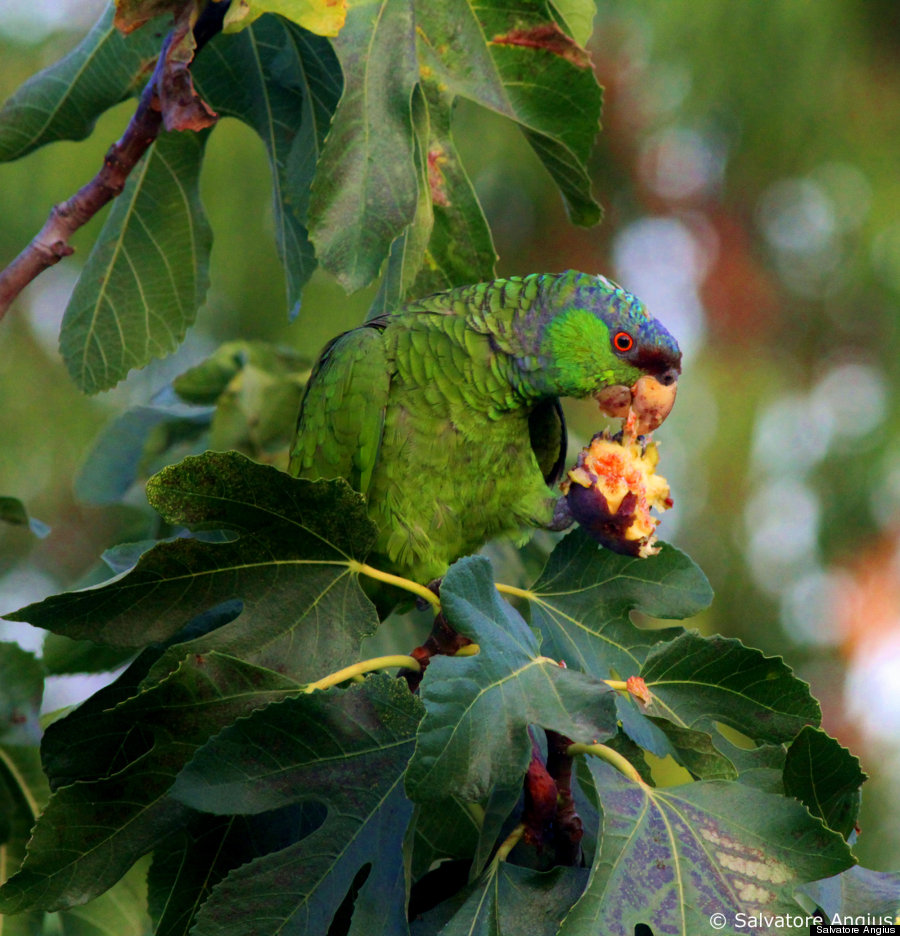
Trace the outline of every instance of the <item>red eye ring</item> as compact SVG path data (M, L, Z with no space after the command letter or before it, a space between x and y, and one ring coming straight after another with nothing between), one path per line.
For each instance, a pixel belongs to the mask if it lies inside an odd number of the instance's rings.
M634 340L631 335L623 331L621 331L616 333L613 339L613 344L616 350L623 353L631 350L634 344Z

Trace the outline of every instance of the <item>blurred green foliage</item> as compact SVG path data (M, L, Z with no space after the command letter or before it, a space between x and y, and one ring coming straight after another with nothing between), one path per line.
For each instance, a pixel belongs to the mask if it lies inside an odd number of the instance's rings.
M454 136L493 229L501 274L572 268L608 273L646 299L688 346L680 403L658 436L677 505L661 529L705 569L718 595L703 627L745 639L768 652L784 652L823 703L825 728L869 762L895 748L900 729L899 691L878 659L900 666L897 527L900 520L900 356L897 307L900 300L900 184L895 155L900 147L900 19L892 3L855 0L690 3L685 0L600 1L591 50L600 80L606 87L604 127L594 159L594 184L607 215L601 227L585 231L571 227L552 182L509 122L460 104ZM147 404L156 392L227 340L275 342L310 360L329 337L363 319L376 287L347 297L328 274L315 273L293 324L285 316L283 272L275 248L268 163L261 142L244 126L226 118L210 140L200 188L214 232L210 294L184 347L173 358L152 364L109 393L88 400L71 383L54 346L62 309L102 217L76 235L77 254L34 282L0 329L0 495L17 498L53 531L41 541L25 527L0 524L0 612L89 580L104 548L161 532L139 495L115 506L90 506L77 498L72 483L101 430L130 406ZM106 113L87 142L54 144L0 170L0 262L12 258L40 227L50 207L91 177L133 108L128 102ZM900 848L900 830L886 821L900 799L889 768L897 753L865 787L858 854L869 867L886 867ZM65 32L31 41L0 34L0 98L79 39ZM582 403L569 409L578 444L597 428L594 409Z

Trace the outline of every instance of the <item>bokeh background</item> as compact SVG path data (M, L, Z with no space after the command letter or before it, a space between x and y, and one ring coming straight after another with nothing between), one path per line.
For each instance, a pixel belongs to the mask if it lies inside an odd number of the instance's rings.
M501 274L575 268L608 274L639 295L682 341L686 362L675 411L657 436L677 506L664 519L661 534L696 558L718 596L711 610L695 623L786 658L822 702L825 728L858 755L868 770L858 851L865 866L886 870L900 865L900 271L900 8L894 0L768 1L600 0L591 50L606 97L604 127L593 163L595 186L607 214L601 227L586 231L569 226L558 195L519 134L500 119L463 104L458 110L455 134L495 234ZM66 300L102 219L96 219L75 238L78 254L35 281L0 326L0 494L19 498L51 531L42 539L25 529L0 524L0 612L91 580L103 549L145 535L147 518L141 503L95 506L77 499L73 482L100 431L129 407L145 404L178 374L234 337L278 342L312 357L327 338L361 320L375 290L348 297L324 274L315 275L296 322L287 323L282 276L273 243L268 169L262 145L248 129L228 119L212 134L201 188L216 236L210 297L181 351L95 398L84 398L71 383L56 351L57 332ZM127 121L132 104L108 112L87 142L55 144L0 170L0 263L8 262L41 226L50 207L88 180ZM101 4L86 0L0 0L0 97L71 48L85 32ZM91 681L54 677L45 704L53 708L91 690ZM597 429L594 408L574 403L569 410L576 445ZM0 622L0 637L38 648L42 635L27 626Z

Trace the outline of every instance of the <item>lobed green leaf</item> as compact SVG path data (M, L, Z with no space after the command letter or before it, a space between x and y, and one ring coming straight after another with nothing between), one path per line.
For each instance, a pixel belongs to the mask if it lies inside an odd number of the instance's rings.
M118 676L60 719L52 722L46 729L41 742L41 752L45 772L54 790L80 780L93 780L108 776L127 765L146 752L152 744L152 733L132 719L129 707L142 691L155 687L184 665L184 653L168 668L151 676L166 648L163 644L144 649ZM238 603L227 603L195 618L171 641L172 645L211 631L234 618L240 611Z
M415 217L418 194L411 98L417 77L415 53L415 27L412 7L406 0L361 0L349 10L346 25L334 43L344 76L344 91L316 170L310 207L311 233L320 262L351 292L374 280L393 241Z
M559 936L573 936L587 932L630 933L641 923L656 932L693 936L708 929L711 914L720 913L733 922L737 913L771 918L799 911L792 894L799 884L837 873L855 862L845 842L794 801L726 781L704 781L657 790L627 779L607 764L592 759L588 765L596 782L603 808L602 843L585 893L565 918ZM780 934L766 923L756 932Z
M586 46L591 36L593 29L593 21L597 11L595 0L552 0L553 6L567 26L570 33L579 45Z
M478 822L463 802L455 797L448 797L438 805L416 806L409 827L406 848L409 856L410 876L413 881L418 880L431 868L448 859L467 860L474 854L478 844L480 828Z
M681 628L641 629L631 622L630 613L636 610L655 617L671 619L687 618L706 608L713 596L706 578L690 558L667 544L659 554L646 560L626 557L600 547L579 528L565 537L554 550L540 576L529 590L531 621L544 634L544 651L574 668L601 678L636 676L651 647L668 642L683 632Z
M818 703L810 694L809 685L796 677L780 657L766 657L760 651L745 647L738 639L717 636L704 637L694 632L685 632L669 643L656 645L648 654L640 674L653 694L653 701L646 711L692 729L716 733L715 722L723 722L758 743L778 743L790 741L805 725L817 725L822 717Z
M315 679L356 659L361 638L377 626L376 615L348 563L365 556L376 535L360 497L343 482L311 482L295 479L271 467L259 465L236 453L207 453L163 470L148 482L148 499L171 524L231 530L237 537L220 543L184 538L160 544L142 555L133 570L102 586L52 597L9 615L66 636L135 649L174 637L190 619L227 601L242 601L243 613L214 631L173 647L155 666L156 674L168 673L186 652L204 653L214 649L284 671L304 680Z
M98 117L109 108L136 93L151 73L159 52L161 32L151 26L129 37L124 36L113 26L114 8L110 3L84 39L66 56L29 79L13 94L0 111L0 162L17 159L46 144L59 140L81 140L90 134Z
M331 813L322 828L292 845L252 861L232 871L214 890L198 914L192 936L244 936L251 931L259 936L275 936L288 932L301 936L321 936L348 895L352 899L354 934L379 933L403 934L408 932L405 910L405 877L402 860L403 836L413 807L403 795L400 775L382 775L377 785L363 790L346 812Z
M245 0L232 5L225 17L225 31L238 31L248 26L266 13L277 14L316 34L326 36L336 36L345 23L347 0Z
M370 678L354 688L300 695L269 706L227 728L203 747L180 774L172 794L190 806L217 814L255 814L315 797L329 801L346 794L324 794L331 789L346 791L357 785L375 783L377 776L397 762L397 749L408 749L422 715L421 702L411 695L405 681L380 676Z
M426 170L424 181L419 183L427 188L433 219L430 235L424 255L424 262L409 290L410 295L420 296L470 283L491 280L495 274L496 253L488 224L471 182L463 166L452 135L451 126L453 95L424 70L420 76L420 86L423 90L429 113L428 138L420 143L425 154Z
M199 200L198 179L207 133L163 133L128 178L124 192L117 198L86 263L65 311L60 337L60 350L72 378L87 394L114 387L131 369L145 366L152 358L164 356L178 347L204 298L207 287L212 234Z
M345 235L341 241L344 253L332 250L340 232L332 229L318 246L333 251L325 266L337 273L361 261L368 265L359 275L343 276L347 288L358 288L374 276L394 236L382 289L370 315L398 305L407 293L417 295L492 278L496 256L490 232L469 179L462 166L451 133L451 110L457 97L465 97L516 122L556 182L576 223L590 225L600 220L600 210L591 193L586 163L599 127L601 96L586 51L571 37L570 18L582 36L588 34L591 16L582 2L567 3L564 17L542 0L518 0L514 4L489 2L474 6L463 0L440 4L416 3L416 44L419 86L429 111L427 122L415 117L412 146L409 141L408 99L396 102L400 124L362 118L355 130L374 154L389 144L399 156L388 191L375 195L384 237L368 236L364 245ZM354 205L347 201L344 221L364 226L373 205L369 198ZM343 101L337 117L343 122L344 107L350 104ZM340 144L349 146L349 134Z
M421 89L417 86L413 93L414 159L417 176L417 197L414 215L409 225L392 243L378 293L368 314L369 319L384 313L393 311L403 303L409 289L422 267L434 223L434 214L431 194L429 190L429 164L430 156L427 148L429 136L429 114Z
M406 933L406 880L402 850L412 806L403 794L402 776L412 752L421 706L402 681L378 674L351 688L303 696L234 725L200 752L179 782L179 796L217 810L238 809L255 812L275 804L284 805L312 798L327 804L328 812L322 827L298 841L235 869L215 888L199 913L193 933L203 936L241 936L252 931L261 936L285 932L315 936L324 932L349 891L354 890L352 933Z
M392 244L378 293L368 317L395 310L408 297L425 295L474 282L481 282L494 278L496 254L490 231L474 189L462 164L451 134L452 96L443 85L436 81L428 69L423 69L415 98L415 156L418 190L416 213L410 225Z
M274 699L300 690L297 682L279 673L213 652L203 657L190 656L167 678L90 721L80 720L78 733L70 736L72 762L79 762L78 751L88 752L91 758L78 769L101 779L85 779L59 788L52 795L33 832L23 867L0 888L0 913L14 913L36 908L50 911L85 903L112 886L136 860L185 822L189 809L167 796L177 774L201 744L238 717ZM129 726L136 743L118 744L124 726ZM57 732L65 732L65 722L59 722Z
M321 825L326 810L317 803L257 816L212 816L205 814L192 816L187 824L157 846L148 878L148 896L150 911L154 921L154 936L185 936L190 930L200 909L214 887L234 868L304 837Z
M802 894L812 899L815 905L823 910L830 921L836 917L842 921L847 918L879 919L885 923L895 923L900 913L900 871L877 871L856 866L840 874L805 885L800 889Z
M285 271L288 309L298 309L302 289L315 269L316 261L306 228L310 185L343 85L340 65L330 42L278 16L263 16L236 35L218 35L204 50L192 67L193 82L206 101L222 116L234 116L256 131L267 149L273 177L276 243Z
M561 918L584 890L588 872L583 868L557 867L545 873L503 862L491 867L477 883L466 889L464 903L447 919L447 909L443 904L411 929L414 936L494 936L556 936Z
M419 732L417 747L407 775L407 789L412 799L422 802L452 794L470 802L485 800L496 786L511 787L522 781L531 755L530 725L536 724L588 743L611 736L616 730L614 693L599 679L562 667L539 654L538 640L519 615L495 590L490 563L482 557L467 557L452 565L441 585L441 603L448 622L457 631L479 644L480 652L472 657L439 657L431 661L420 690L426 713Z
M0 744L0 883L18 867L24 858L28 839L39 809L50 793L41 770L39 753L36 747L14 744ZM1 918L4 936L31 936L42 931L43 914L39 911L30 911L11 918ZM0 699L5 695L0 682Z
M588 54L557 24L549 4L541 0L517 0L501 3L496 0L475 6L463 0L443 4L419 3L416 10L420 70L431 74L453 94L465 97L515 121L561 190L574 223L591 226L600 220L600 208L592 196L586 164L599 128L602 94L594 76Z
M861 801L860 787L867 778L860 767L859 760L838 742L820 729L806 726L799 733L788 748L784 766L783 780L785 794L797 798L816 816L846 839L853 831L859 812Z

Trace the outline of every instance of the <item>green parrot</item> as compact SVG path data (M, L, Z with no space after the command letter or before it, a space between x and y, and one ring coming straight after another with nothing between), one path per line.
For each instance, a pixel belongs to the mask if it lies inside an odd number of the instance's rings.
M607 415L637 414L638 432L649 432L664 420L673 403L682 359L677 343L637 298L604 277L569 271L501 279L431 295L339 335L324 348L313 370L302 400L290 464L291 475L310 479L342 477L367 498L368 513L380 532L370 564L422 584L443 576L449 564L496 537L525 537L535 527L562 529L573 522L555 486L566 467L566 431L559 397L595 397Z

